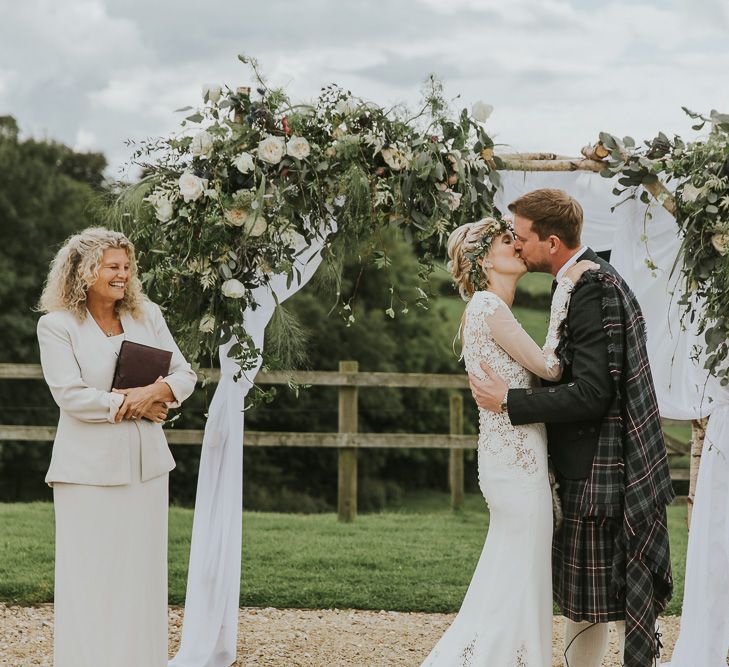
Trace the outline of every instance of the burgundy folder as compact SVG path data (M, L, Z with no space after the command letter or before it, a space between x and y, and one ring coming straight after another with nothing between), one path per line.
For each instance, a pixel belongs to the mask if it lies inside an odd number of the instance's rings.
M121 344L112 385L112 389L124 389L145 386L152 384L160 377L164 377L168 375L173 352L125 340Z

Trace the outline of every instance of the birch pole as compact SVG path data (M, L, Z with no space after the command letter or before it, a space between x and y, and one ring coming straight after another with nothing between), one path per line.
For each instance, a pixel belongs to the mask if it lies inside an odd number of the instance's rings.
M591 171L597 173L602 172L609 164L601 160L585 157L580 158L562 156L551 153L516 153L499 155L504 164L503 168L507 170L522 171L565 172L574 171ZM675 216L676 212L675 198L662 182L658 182L642 185L670 214ZM490 166L497 168L493 161Z
M708 418L702 418L692 421L692 433L690 457L689 490L687 500L687 525L690 530L690 526L700 464L703 448L706 429L708 422Z

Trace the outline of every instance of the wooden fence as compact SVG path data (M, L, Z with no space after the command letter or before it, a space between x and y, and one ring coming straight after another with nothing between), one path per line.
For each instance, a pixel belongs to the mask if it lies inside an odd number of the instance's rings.
M259 447L329 447L338 449L338 517L340 521L353 521L357 513L357 449L378 448L424 448L449 450L449 466L448 475L452 508L460 509L464 501L464 450L477 448L477 436L463 434L464 415L462 390L468 389L468 378L463 374L439 374L359 372L357 361L340 361L338 371L284 371L260 372L256 378L257 384L286 385L292 380L303 385L338 387L338 429L337 433L245 431L245 445ZM358 433L358 389L373 387L445 389L455 390L450 397L450 428L448 434ZM0 441L50 442L55 438L55 426L0 425ZM32 364L0 364L0 380L43 380L41 366ZM166 432L168 443L176 445L201 445L204 431L170 428ZM670 456L688 455L688 445L666 435ZM688 480L688 469L672 468L672 480ZM219 377L219 371L208 368L200 374L215 382ZM676 425L684 423L664 419L664 424Z

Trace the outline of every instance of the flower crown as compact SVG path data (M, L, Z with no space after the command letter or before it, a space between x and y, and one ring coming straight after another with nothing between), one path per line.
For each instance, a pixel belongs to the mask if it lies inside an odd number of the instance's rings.
M501 219L495 219L485 227L477 245L473 251L464 253L465 257L470 261L471 266L469 274L469 278L476 291L486 290L488 284L487 278L483 270L481 263L488 254L495 237L508 231L514 231L511 225L508 221Z

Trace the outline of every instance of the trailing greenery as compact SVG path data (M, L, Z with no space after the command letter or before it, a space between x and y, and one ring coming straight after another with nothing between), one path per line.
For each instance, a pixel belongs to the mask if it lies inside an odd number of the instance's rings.
M222 339L238 338L230 353L243 371L254 365L260 353L242 325L241 310L256 307L254 289L268 283L274 274L286 274L290 282L301 275L296 257L317 238L327 238L324 259L337 267L345 250L368 240L360 261L388 271L392 264L386 231L395 229L418 248L419 276L426 283L442 243L454 226L493 214L492 197L498 182L492 141L482 126L492 109L481 102L452 116L437 81L429 79L422 108L413 114L400 107L385 109L336 86L326 86L310 104L293 104L282 90L267 87L253 58L239 57L252 68L258 91L205 87L202 109L185 108L182 134L137 144L133 160L145 169L145 179L123 191L110 219L130 236L138 248L144 289L163 309L186 356L193 361L213 355ZM391 319L414 303L424 305L429 295L422 288L408 299L393 279L388 286L389 302L384 310ZM358 284L353 293L338 292L340 310L348 322L355 321L352 306ZM142 198L148 206L137 206Z
M661 179L675 182L675 214L683 239L679 260L683 288L678 301L691 321L697 320L698 332L704 334L705 348L696 352L696 357L703 359L705 367L725 385L729 384L729 315L727 308L729 301L729 115L713 111L707 116L683 108L685 112L698 122L692 128L699 131L709 122L712 131L695 141L685 142L677 135L672 140L662 133L638 147L630 136L621 140L606 133L601 133L601 142L610 152L609 166L602 172L605 177L620 175L618 182L624 187L613 190L618 195L628 191L630 197L636 197L636 186L655 187ZM657 193L658 201L663 204L671 195L666 189ZM650 201L648 192L643 191L639 197L646 203ZM648 267L656 268L647 258Z
M243 542L240 605L287 608L349 608L436 612L455 612L459 607L481 551L488 525L488 514L481 496L467 495L465 510L455 513L448 509L448 495L428 493L405 498L399 509L361 516L352 524L339 524L334 514L311 515L243 513ZM53 601L53 509L50 503L0 505L0 601L18 604L34 604ZM193 511L173 507L170 511L169 550L169 603L181 606L184 601ZM687 538L685 506L668 507L675 595L665 613L678 614L681 609Z

